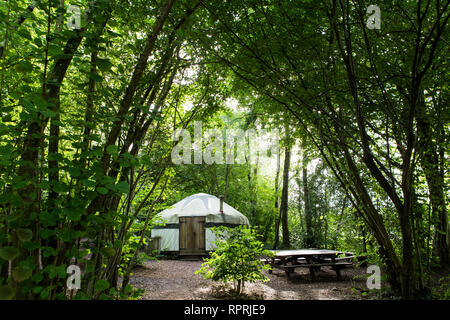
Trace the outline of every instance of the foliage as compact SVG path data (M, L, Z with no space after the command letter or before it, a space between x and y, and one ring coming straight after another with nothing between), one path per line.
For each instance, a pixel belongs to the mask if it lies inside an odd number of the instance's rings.
M366 28L368 1L213 0L58 1L0 1L0 297L7 299L76 299L124 298L131 291L127 285L133 266L147 258L140 253L154 223L156 213L188 195L199 192L225 196L226 202L245 214L259 231L258 238L267 247L273 247L279 214L280 182L275 179L282 170L276 163L174 165L169 157L175 144L173 133L179 129L191 130L193 121L202 120L205 129L276 129L285 134L279 146L292 146L292 164L289 177L288 229L292 247L320 247L364 253L385 266L395 293L409 299L425 290L427 277L433 267L450 267L450 225L448 219L449 74L448 70L449 2L418 1L379 3L382 19L381 30ZM66 294L66 268L74 263L84 266L81 288L75 296ZM69 28L69 5L78 5L82 14L80 28Z
M450 276L444 276L438 279L438 284L431 294L433 294L435 298L439 299L450 300Z
M206 279L210 279L214 281L226 282L233 281L235 294L240 294L245 282L268 281L268 279L261 271L270 269L270 265L263 263L260 259L263 257L271 257L273 252L263 249L263 243L257 240L257 235L254 229L244 226L240 226L233 228L221 227L213 228L217 239L215 242L216 250L211 253L211 257L205 260L201 268L196 273L203 275Z

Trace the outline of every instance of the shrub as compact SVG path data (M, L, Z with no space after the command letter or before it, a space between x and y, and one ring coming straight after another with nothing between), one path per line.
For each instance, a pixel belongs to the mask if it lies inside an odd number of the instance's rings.
M215 242L216 250L212 252L211 257L205 260L201 267L196 273L201 275L207 279L224 282L233 281L233 286L235 294L240 294L245 281L253 282L260 281L264 282L269 280L261 271L270 269L269 265L264 263L259 259L263 256L272 256L272 252L264 249L262 241L257 240L256 230L242 226L231 228L222 227L213 228L217 239Z

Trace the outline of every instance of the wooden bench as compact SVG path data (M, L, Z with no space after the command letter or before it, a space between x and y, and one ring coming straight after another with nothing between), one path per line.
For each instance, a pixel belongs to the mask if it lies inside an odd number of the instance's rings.
M269 259L263 258L259 260L261 261L265 264L280 264L282 263L280 259Z
M315 272L320 270L320 268L326 266L331 267L336 273L338 280L342 279L341 278L340 270L354 265L355 262L360 261L366 257L362 256L357 256L351 252L346 252L322 249L301 249L295 250L284 250L274 251L274 257L261 257L263 262L272 266L272 268L276 268L285 271L287 278L289 278L291 273L295 271L296 268L309 268L312 280L315 280ZM268 273L272 273L271 269Z
M286 275L289 280L290 274L294 272L296 268L309 268L310 274L313 281L315 280L315 272L319 271L321 267L330 266L336 273L338 281L341 277L340 271L345 268L353 265L353 262L338 261L334 262L316 263L306 263L287 264L283 265L281 261L275 262L271 262L270 259L267 259L270 264L275 268L285 271ZM269 274L271 274L273 270L269 270ZM301 259L296 259L299 260Z
M308 263L292 265L286 265L282 267L285 271L288 278L290 278L290 274L296 270L294 269L301 267L305 268L309 268L310 274L313 281L315 280L315 272L320 270L320 268L326 266L330 266L336 273L337 279L340 280L341 276L340 271L345 268L353 265L353 263L349 262L331 262L327 263L318 263L308 264Z
M346 256L344 257L337 257L333 259L336 261L354 261L356 260L356 256ZM332 259L330 258L325 258L322 260L324 260L328 262L328 261L332 261Z
M351 254L353 255L349 255L333 258L337 261L346 261L344 260L359 261L357 262L363 261L367 259L367 255L357 255ZM324 260L331 260L331 258L324 258Z

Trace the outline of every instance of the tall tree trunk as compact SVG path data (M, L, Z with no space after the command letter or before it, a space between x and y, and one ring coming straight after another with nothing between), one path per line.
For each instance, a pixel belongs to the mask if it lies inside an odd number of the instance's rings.
M225 164L225 185L223 197L224 197L224 201L226 202L226 200L228 192L230 177L229 179L231 169L229 165L230 164Z
M49 209L50 212L54 210L55 206L55 201L59 194L56 192L54 187L59 183L59 166L58 161L56 156L59 150L60 124L60 110L61 104L59 91L54 102L52 109L54 116L50 120L50 133L48 145L48 154L49 158L48 162L49 172L48 174L49 182L52 187L49 191L48 199ZM62 13L64 9L64 0L59 0L58 10L60 11L56 22L55 32L59 34L62 30L63 20L64 17ZM47 44L47 50L50 40L50 36L48 33ZM46 85L44 82L44 96L45 92ZM50 29L50 23L49 26Z
M278 215L278 216L275 222L275 236L273 249L274 251L277 247L279 242L279 227L281 218L280 214L282 213L278 211L279 205L279 195L278 197L279 183L280 166L281 158L281 153L279 149L278 148L277 157L277 162L275 180L275 186L274 191L275 197L275 201L274 205L275 211Z
M366 253L367 251L367 247L366 232L364 226L360 226L361 236L362 240L362 244L363 252Z
M315 246L313 239L312 222L312 214L310 204L310 197L308 185L308 174L307 170L308 158L306 152L306 144L305 139L303 139L302 146L302 182L303 190L304 206L305 218L306 236L305 243L306 247L310 248Z
M256 194L258 169L259 159L258 153L256 156L256 162L254 167L253 168L253 174L252 178L250 182L251 190L252 194ZM251 217L252 217L254 222L258 223L256 215L256 202L257 198L255 197L251 197ZM249 173L249 177L250 179L250 175Z
M20 218L24 223L28 223L27 219L31 216L38 217L39 213L39 205L37 201L38 195L40 190L37 186L40 168L38 162L40 146L43 140L42 136L49 120L50 119L37 112L36 117L37 120L30 123L28 127L22 147L21 160L21 164L17 171L19 176L28 181L27 185L18 191L19 195L22 200L22 210L25 214ZM66 42L61 57L56 59L51 70L46 78L52 80L47 83L44 83L43 100L47 102L50 109L55 110L58 106L60 89L72 59L77 52L88 26L78 30L75 30L73 35ZM19 263L22 258L25 259L28 253L26 249L20 247L21 255L20 259L15 259L13 263ZM12 279L12 286L17 288L16 293L20 295L19 284ZM18 247L18 242L14 231L12 237L13 246ZM86 21L90 22L92 17L92 8L89 8ZM109 12L109 7L107 3L102 9L103 12ZM94 0L90 6L97 5ZM54 130L52 134L58 134ZM37 234L35 231L33 237Z
M161 10L159 15L154 24L152 30L148 35L146 40L144 49L138 59L129 83L125 91L124 96L121 101L117 116L118 119L108 134L101 161L102 173L106 175L110 166L111 155L107 152L107 148L112 145L115 145L120 134L127 114L131 106L140 81L148 64L148 59L153 51L155 43L161 32L171 10L176 0L167 0ZM94 212L97 210L105 210L105 203L110 197L107 195L99 195L91 202L88 208L88 212Z
M108 146L115 144L120 133L127 114L132 102L140 81L148 64L148 58L152 52L157 39L174 4L175 0L167 0L162 9L161 12L153 26L153 30L148 36L143 51L138 60L128 86L126 89L125 94L121 102L117 115L118 119L115 123L108 136L102 159L102 170L105 175L107 173L111 156L106 150Z
M290 245L289 233L288 220L288 196L289 176L289 172L291 153L291 147L286 145L285 150L285 155L283 173L283 185L281 197L280 212L281 216L282 228L283 241L282 242L284 248L288 248Z
M86 106L84 120L84 126L82 148L82 153L88 151L91 143L91 132L93 128L93 121L92 123L94 112L94 99L96 83L94 77L97 73L97 59L98 53L96 49L95 51L91 53L90 72L91 76L89 76L88 89L86 100ZM86 158L82 158L82 166L84 170L86 163Z
M355 65L350 27L348 23L348 12L347 10L343 25L344 30L342 39L335 19L332 19L331 24L336 37L339 50L346 69L348 85L353 99L355 110L355 117L358 129L358 133L363 153L362 160L372 176L388 196L392 202L399 216L400 227L402 235L402 264L400 265L401 277L401 293L403 298L407 299L411 298L413 290L415 286L415 279L414 258L412 242L411 221L412 187L412 180L414 168L414 162L412 158L412 154L414 147L414 140L413 121L417 99L417 91L420 85L420 80L423 74L418 75L416 61L417 55L415 56L412 70L412 74L410 94L408 97L408 104L405 108L405 120L406 126L404 134L406 141L405 145L401 147L402 167L401 196L386 177L383 171L381 170L371 149L372 144L366 129L367 124L365 115L363 111L363 105L360 99L358 80L355 70ZM333 1L333 14L335 12L337 1ZM342 11L349 9L343 7L343 3L339 1ZM379 239L387 244L389 240ZM382 221L375 223L383 226ZM421 31L419 27L419 38ZM393 278L396 276L392 274Z
M423 92L421 92L418 101L415 116L417 123L417 128L419 139L419 145L420 155L419 160L424 172L428 186L433 219L436 223L435 242L435 252L439 259L441 267L446 268L450 267L450 249L447 243L448 233L447 234L448 217L446 208L444 174L440 166L438 144L442 132L441 127L443 126L439 123L434 133L433 130L432 121L427 112Z

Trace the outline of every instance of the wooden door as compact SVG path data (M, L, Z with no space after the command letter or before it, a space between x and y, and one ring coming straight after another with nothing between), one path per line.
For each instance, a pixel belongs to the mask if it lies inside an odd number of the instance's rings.
M179 240L180 254L201 254L205 252L205 217L179 217Z

